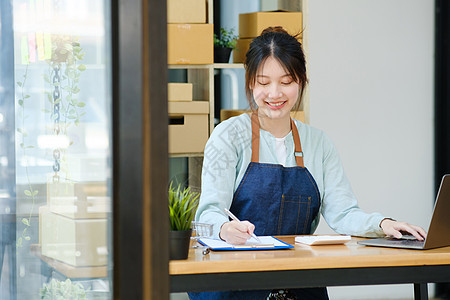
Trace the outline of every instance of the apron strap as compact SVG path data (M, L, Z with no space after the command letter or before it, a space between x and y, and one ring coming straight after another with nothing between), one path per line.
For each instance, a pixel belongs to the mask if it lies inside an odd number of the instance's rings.
M251 162L254 162L259 163L259 151L260 131L259 118L258 120L257 110L253 112L251 117L252 137L252 153Z
M298 168L299 167L304 167L303 154L300 140L298 130L292 118L291 119L291 128L293 136L295 148L294 153Z
M259 152L260 130L260 126L257 111L253 112L251 117L252 137L252 153L251 162L259 163ZM295 148L295 152L294 153L296 161L298 167L304 167L303 154L300 140L298 130L293 120L291 118L291 128L293 136Z

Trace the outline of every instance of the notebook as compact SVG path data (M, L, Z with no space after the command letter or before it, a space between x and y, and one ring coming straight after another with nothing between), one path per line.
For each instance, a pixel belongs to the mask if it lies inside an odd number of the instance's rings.
M206 238L200 238L198 242L214 251L231 250L273 250L294 248L295 247L271 236L258 236L261 242L254 240L254 238L249 239L245 244L241 245L233 245L221 240Z
M389 238L380 238L370 239L362 241L358 241L358 244L372 246L390 247L412 249L428 249L447 246L450 246L450 174L448 174L443 176L436 200L434 209L428 231L426 241L419 241L411 236L407 236L401 239Z

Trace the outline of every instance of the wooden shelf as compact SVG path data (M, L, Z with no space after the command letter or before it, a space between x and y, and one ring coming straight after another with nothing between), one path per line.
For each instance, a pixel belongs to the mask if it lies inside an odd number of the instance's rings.
M103 278L107 277L107 266L99 266L77 267L73 266L46 256L42 255L41 250L41 246L38 244L31 244L30 249L31 253L40 259L49 266L55 270L59 272L68 278Z
M243 69L244 67L245 66L241 63L217 63L215 64L214 65L214 69Z
M177 65L171 64L167 66L169 67L167 68L172 69L207 69L211 68L212 65L210 64L195 64L185 65L187 64L181 65L183 64Z

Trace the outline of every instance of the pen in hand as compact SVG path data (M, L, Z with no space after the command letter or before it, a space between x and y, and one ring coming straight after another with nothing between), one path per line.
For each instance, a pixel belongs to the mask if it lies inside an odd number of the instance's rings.
M232 219L240 223L241 221L230 211L226 208L224 208L225 213ZM261 243L261 240L253 233L252 232L251 236L260 243Z

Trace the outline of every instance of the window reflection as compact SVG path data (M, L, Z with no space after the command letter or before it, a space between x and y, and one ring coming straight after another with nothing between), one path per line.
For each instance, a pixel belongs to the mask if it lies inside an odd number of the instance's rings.
M110 166L111 148L111 93L109 64L111 60L109 45L110 39L105 20L109 20L109 8L104 1L72 0L15 0L11 2L2 0L0 7L3 17L8 11L14 23L7 24L1 19L2 33L6 26L10 27L13 42L7 45L13 56L13 67L7 77L14 79L9 86L2 86L2 98L10 90L10 96L2 99L0 107L0 130L3 123L15 124L13 133L9 132L9 149L14 149L13 155L6 155L6 146L0 146L0 170L9 170L1 178L13 178L8 185L0 188L0 208L3 216L15 217L8 224L2 216L2 232L8 232L11 236L7 239L2 235L2 246L14 243L9 251L0 251L1 299L50 299L65 289L72 291L74 299L112 299L112 286L108 271L112 269L110 244L111 210L111 170ZM8 139L7 131L0 131L0 138ZM9 115L3 111L4 106L9 109ZM2 61L7 54L1 50ZM3 198L13 200L9 205Z

